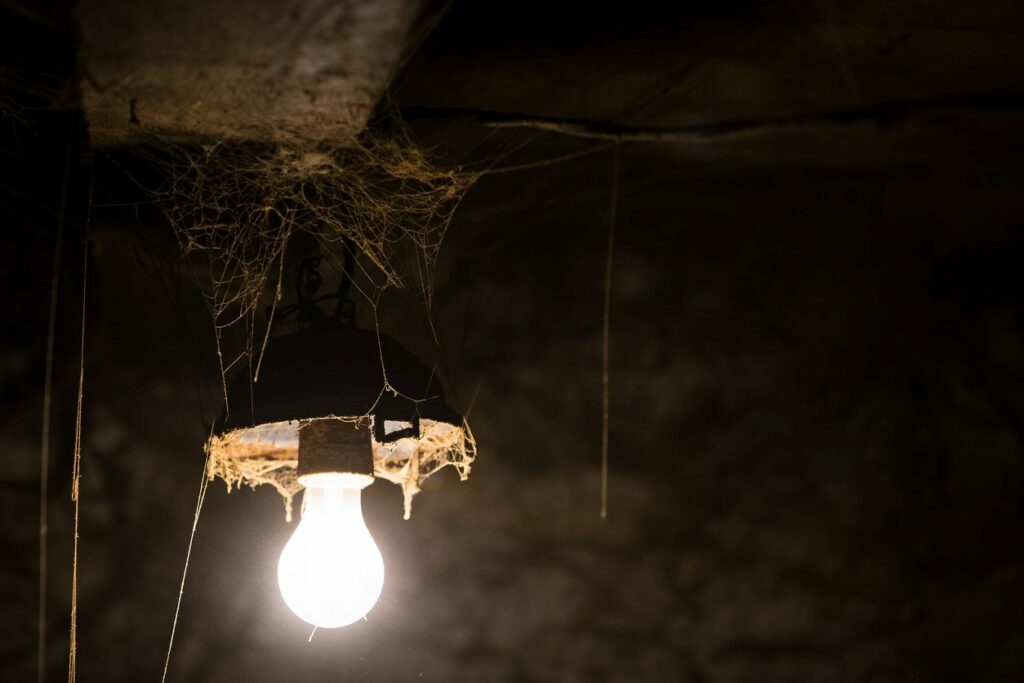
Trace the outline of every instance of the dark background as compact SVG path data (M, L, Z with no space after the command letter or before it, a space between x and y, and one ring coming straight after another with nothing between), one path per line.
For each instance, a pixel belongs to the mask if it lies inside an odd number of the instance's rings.
M364 495L365 514L387 562L385 593L365 623L315 635L286 609L276 587L275 561L292 528L272 490L226 494L220 482L211 484L195 541L168 680L703 681L1012 681L1024 679L1024 315L1020 295L1024 254L1024 7L1014 2L862 2L685 4L667 15L640 4L608 11L582 5L554 11L542 3L456 3L394 82L394 98L420 141L454 163L492 162L504 168L586 152L567 161L483 176L458 209L439 262L436 312L454 393L470 414L481 452L468 483L447 472L431 480L403 523L399 489L380 481ZM49 675L64 679L70 584L70 480L83 258L88 258L78 661L82 681L160 679L203 463L204 424L217 412L214 347L206 310L161 214L123 171L133 150L91 153L77 94L75 7L2 5L0 216L3 326L0 341L0 529L0 681L33 680L35 668L39 444L48 307L61 192L67 178L67 205L58 292L50 517ZM492 130L472 121L483 113L570 121L622 134L611 319L610 517L599 519L602 304L614 149L607 140L526 128ZM413 349L428 349L427 333L396 297L383 308L385 327ZM697 127L698 142L634 141L630 135L649 128Z

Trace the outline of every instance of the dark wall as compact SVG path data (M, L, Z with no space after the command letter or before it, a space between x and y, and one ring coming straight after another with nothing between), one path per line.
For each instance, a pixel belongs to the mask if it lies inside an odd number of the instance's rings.
M476 470L465 484L449 474L430 480L404 523L399 489L379 481L364 495L364 509L388 567L384 595L363 624L314 634L286 609L275 582L276 559L290 532L280 499L270 490L226 492L220 482L211 483L196 533L168 680L219 681L299 680L1008 681L1024 677L1024 599L1022 417L1024 413L1024 317L1018 292L1023 255L1019 114L960 106L914 114L886 127L870 118L699 146L625 142L621 144L611 309L611 434L608 520L599 519L602 304L614 150L601 141L482 129L466 123L417 121L415 133L457 161L506 167L605 146L575 160L483 176L457 212L438 266L437 318L446 368L481 446ZM90 186L79 620L79 669L82 680L156 680L162 669L202 471L205 425L219 409L209 318L168 226L124 173L126 155L86 153L84 136L73 144L58 313L50 524L50 679L64 679L70 555L70 445L76 383L81 266ZM30 681L34 670L38 449L47 304L67 129L82 123L73 109L38 113L9 125L3 167L4 326L0 466L4 494L0 679ZM472 15L460 10L408 72L423 77L467 49ZM398 295L383 306L383 327L414 349L431 352L428 333ZM556 44L554 24L519 47L501 49L528 62L531 46ZM648 120L676 125L688 110L671 100ZM548 72L536 68L518 84L521 103ZM628 110L629 87L620 83L602 93ZM421 105L422 82L400 98L399 104ZM497 80L514 78L492 64L471 63ZM467 105L453 89L446 105Z

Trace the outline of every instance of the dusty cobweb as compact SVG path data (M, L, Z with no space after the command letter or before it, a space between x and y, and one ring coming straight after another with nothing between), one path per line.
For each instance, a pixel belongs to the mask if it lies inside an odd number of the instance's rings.
M358 275L353 291L357 306L371 308L375 322L383 293L394 289L412 299L431 321L434 267L455 207L479 174L439 164L393 120L384 132L367 133L340 146L329 141L289 138L273 143L214 141L188 145L164 143L160 159L168 182L153 194L173 228L182 251L197 274L213 323L222 387L226 402L228 377L245 372L258 383L262 353L275 330L275 314L288 295L284 264L289 242L299 236L314 241L329 263L340 264L347 243L358 252ZM476 452L470 426L438 425L423 429L420 439L374 445L375 475L402 486L407 518L412 500L426 478L447 465L466 478ZM282 495L290 518L292 497L301 489L295 474L295 448L265 448L246 442L235 432L208 441L208 474L232 487L270 485ZM347 419L372 419L368 416L343 416Z

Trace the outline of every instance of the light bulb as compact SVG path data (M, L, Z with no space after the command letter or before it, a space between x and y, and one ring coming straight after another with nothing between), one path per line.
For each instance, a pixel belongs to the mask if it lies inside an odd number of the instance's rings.
M279 586L286 604L301 619L319 628L335 628L352 624L365 616L378 600L383 587L384 569L382 556L364 521L361 508L361 489L367 485L365 476L340 473L325 473L303 476L305 488L301 521L282 552L278 567Z

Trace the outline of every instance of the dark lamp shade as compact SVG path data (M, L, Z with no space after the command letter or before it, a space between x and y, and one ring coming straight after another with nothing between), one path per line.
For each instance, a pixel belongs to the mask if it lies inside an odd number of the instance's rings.
M227 410L214 427L214 435L221 436L231 431L271 423L332 417L354 418L372 415L374 424L374 439L380 442L392 441L405 436L418 436L420 419L462 425L462 417L446 404L436 373L387 335L348 326L339 326L328 330L294 333L271 339L266 349L257 382L249 382L248 373L242 373L229 385ZM393 432L388 424L405 426Z

